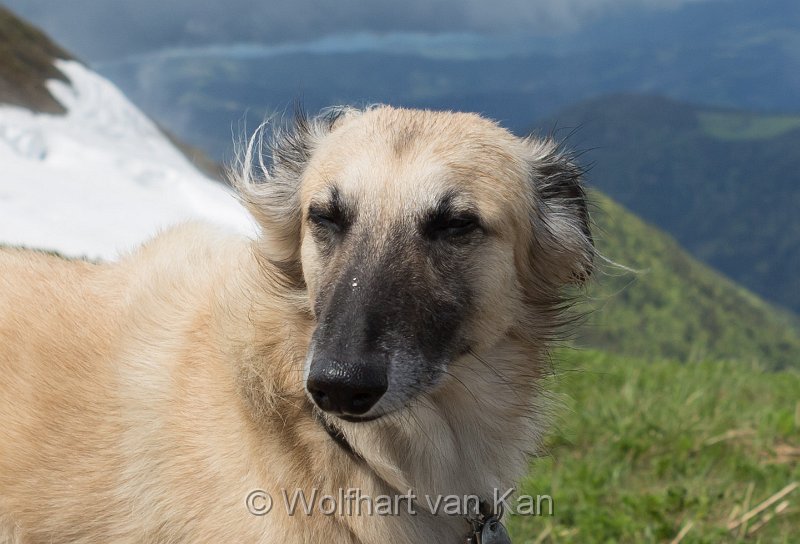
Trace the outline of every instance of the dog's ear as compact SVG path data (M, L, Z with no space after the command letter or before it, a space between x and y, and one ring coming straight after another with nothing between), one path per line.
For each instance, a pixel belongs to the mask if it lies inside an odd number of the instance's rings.
M586 193L583 184L583 171L572 155L551 139L544 140L531 138L527 140L530 179L533 189L532 208L533 246L529 257L531 265L538 269L539 277L551 278L559 286L584 283L592 274L594 256L595 252Z
M331 108L319 116L310 118L299 107L291 121L276 125L264 122L248 141L245 149L239 153L236 170L231 177L231 182L244 204L261 227L261 254L282 272L291 283L302 285L302 270L300 262L300 235L302 214L299 198L300 183L314 150L322 138L333 130L347 116L357 111L350 108Z

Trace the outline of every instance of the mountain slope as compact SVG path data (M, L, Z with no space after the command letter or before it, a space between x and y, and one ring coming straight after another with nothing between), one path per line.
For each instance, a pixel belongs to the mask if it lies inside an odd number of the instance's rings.
M670 236L643 221L607 197L595 192L592 196L598 207L594 215L597 231L597 245L606 258L636 270L630 273L610 265L600 266L590 293L592 301L589 305L591 312L586 324L580 329L577 340L580 345L598 347L613 352L650 359L667 357L683 361L731 359L759 362L765 368L800 368L800 328L795 317L772 306L692 257Z
M591 149L585 157L594 164L591 176L594 185L642 217L670 233L695 256L767 299L796 311L800 311L800 221L800 116L763 115L691 106L656 97L620 95L587 102L564 111L555 117L560 127L580 127L570 143ZM551 120L540 124L549 128L556 122Z
M0 105L0 243L56 250L63 254L96 258L112 258L138 245L161 229L182 221L202 218L242 232L254 232L249 216L224 187L200 174L152 121L135 108L112 84L76 61L58 58L49 41L3 11L3 21L24 30L3 43L3 51L18 61L15 78L3 80L10 86L19 85L8 96L22 96L33 88L41 88L39 98L25 104ZM58 107L40 106L51 99ZM41 55L25 56L31 51L41 51Z
M52 79L66 81L65 76L53 65L56 59L69 59L70 55L54 43L40 31L15 16L0 4L0 103L17 105L34 111L50 113L65 113L64 107L50 93L43 82Z

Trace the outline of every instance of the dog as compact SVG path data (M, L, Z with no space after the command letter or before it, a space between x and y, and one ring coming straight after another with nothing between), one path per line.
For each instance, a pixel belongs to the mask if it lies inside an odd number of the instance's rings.
M449 495L479 497L481 509L492 500L493 490L511 488L527 472L529 456L539 448L550 410L541 379L549 372L548 348L571 318L566 310L591 275L594 251L582 172L571 155L551 138L520 138L477 114L376 107L329 109L316 116L302 115L274 130L269 140L259 133L247 145L233 185L261 229L257 238L246 238L198 222L175 226L115 263L90 263L22 249L0 249L0 542L35 542L451 543L475 541L475 522L501 512L443 514L421 498ZM404 498L396 512L371 512L291 512L292 499L344 497L342 490L364 497Z

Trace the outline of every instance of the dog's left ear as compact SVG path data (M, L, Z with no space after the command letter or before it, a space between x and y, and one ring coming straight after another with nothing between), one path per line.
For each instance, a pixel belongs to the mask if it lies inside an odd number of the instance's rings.
M592 274L595 253L586 193L583 184L583 169L575 162L574 157L553 140L528 139L530 181L533 186L533 226L534 246L531 256L531 264L538 268L546 266L548 270L540 270L546 277L553 278L560 285L585 283Z

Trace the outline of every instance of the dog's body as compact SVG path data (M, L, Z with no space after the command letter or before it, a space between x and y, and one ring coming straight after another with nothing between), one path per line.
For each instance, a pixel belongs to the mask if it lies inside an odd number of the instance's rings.
M494 489L507 490L522 476L543 429L544 405L536 384L544 370L547 341L559 323L562 285L583 279L590 271L591 242L578 172L551 142L520 140L477 116L375 108L364 112L346 110L299 126L273 144L273 167L266 180L240 179L240 191L265 232L258 242L232 236L200 224L188 224L164 233L118 264L92 264L19 250L0 250L0 542L463 542L470 526L464 516L429 513L424 496L473 495L490 500ZM391 515L289 514L283 500L301 490L310 498L316 489L319 496L355 489L367 497L413 493L418 499L411 516L404 505ZM252 515L245 498L254 490L267 491L275 501L268 515Z

